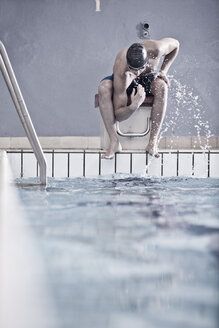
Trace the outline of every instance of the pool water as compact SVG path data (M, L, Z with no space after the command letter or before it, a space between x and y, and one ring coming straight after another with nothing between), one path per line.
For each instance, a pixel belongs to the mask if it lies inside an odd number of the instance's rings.
M218 327L219 299L218 293L219 289L218 269L219 263L219 179L171 178L145 178L134 175L115 175L95 178L49 179L47 188L33 187L18 187L19 194L27 215L27 223L33 232L45 265L48 281L55 304L59 328L83 328L87 327L104 328L147 328L160 327L175 328Z

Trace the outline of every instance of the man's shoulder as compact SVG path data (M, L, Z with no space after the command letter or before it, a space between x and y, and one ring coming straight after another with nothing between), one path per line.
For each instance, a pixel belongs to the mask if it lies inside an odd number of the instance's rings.
M123 60L126 56L126 52L127 54L128 47L125 48L121 49L123 50L120 50L115 59L115 63L117 61Z
M146 40L141 43L145 45L146 50L152 53L156 54L156 56L161 56L165 55L171 51L176 48L179 48L179 41L175 39L170 37L166 37L159 40Z
M178 43L180 42L176 39L171 37L167 37L163 38L157 41L160 45L161 44L166 43L164 44L171 43Z
M129 48L125 48L121 50L117 55L115 59L114 66L114 70L113 68L114 74L121 76L119 75L121 75L125 72L124 71L126 64L126 57L127 49Z
M147 51L149 56L154 56L158 57L161 50L160 40L145 40L140 43L145 47Z
M179 43L179 41L173 38L169 37L167 37L157 40L146 40L141 42L146 48L149 47L155 47L159 48L160 47L164 44L175 43Z

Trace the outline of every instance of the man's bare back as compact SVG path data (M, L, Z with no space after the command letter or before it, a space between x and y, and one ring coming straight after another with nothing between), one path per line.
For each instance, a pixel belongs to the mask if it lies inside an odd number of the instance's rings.
M100 84L99 89L100 111L110 138L110 146L103 158L112 158L115 152L121 149L115 130L115 119L119 121L127 119L143 102L146 95L144 87L139 84L136 91L134 89L131 95L131 101L129 106L127 100L127 89L133 81L140 76L154 73L154 78L150 86L152 94L154 95L154 102L151 119L152 125L149 143L146 150L152 155L158 156L157 145L158 135L162 124L166 109L167 97L167 90L169 86L169 81L166 75L178 52L179 48L179 43L177 40L170 38L166 38L156 41L146 40L138 44L135 44L145 49L147 54L144 65L143 67L130 67L127 58L127 51L132 47L121 50L116 57L113 70L114 76L113 82L104 80ZM164 57L164 59L159 72L155 73L161 61L162 57Z

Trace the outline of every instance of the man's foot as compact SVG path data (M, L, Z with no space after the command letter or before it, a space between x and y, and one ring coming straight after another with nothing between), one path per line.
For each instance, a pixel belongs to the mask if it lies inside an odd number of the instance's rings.
M101 156L102 159L113 159L113 158L115 154L115 152L119 152L122 151L122 147L120 143L118 142L120 141L114 141L116 142L111 142L109 148L106 153Z
M159 158L160 156L160 154L158 152L157 146L147 144L149 145L146 147L146 152L150 155L154 157Z

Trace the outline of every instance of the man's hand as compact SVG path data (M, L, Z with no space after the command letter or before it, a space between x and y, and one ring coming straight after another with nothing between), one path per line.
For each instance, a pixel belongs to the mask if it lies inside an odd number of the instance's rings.
M144 88L139 84L137 87L137 92L135 95L135 88L133 88L133 90L131 94L131 101L130 108L134 111L138 108L139 108L142 103L144 102L146 95Z
M136 75L135 75L131 72L130 71L126 71L125 73L126 79L126 83L125 81L126 90L128 87L136 77Z
M158 78L162 79L167 85L169 89L170 86L170 82L166 74L167 73L165 73L162 71L161 71L156 74L155 75L155 79Z
M127 79L132 79L136 78L136 75L130 71L126 71L125 74Z

